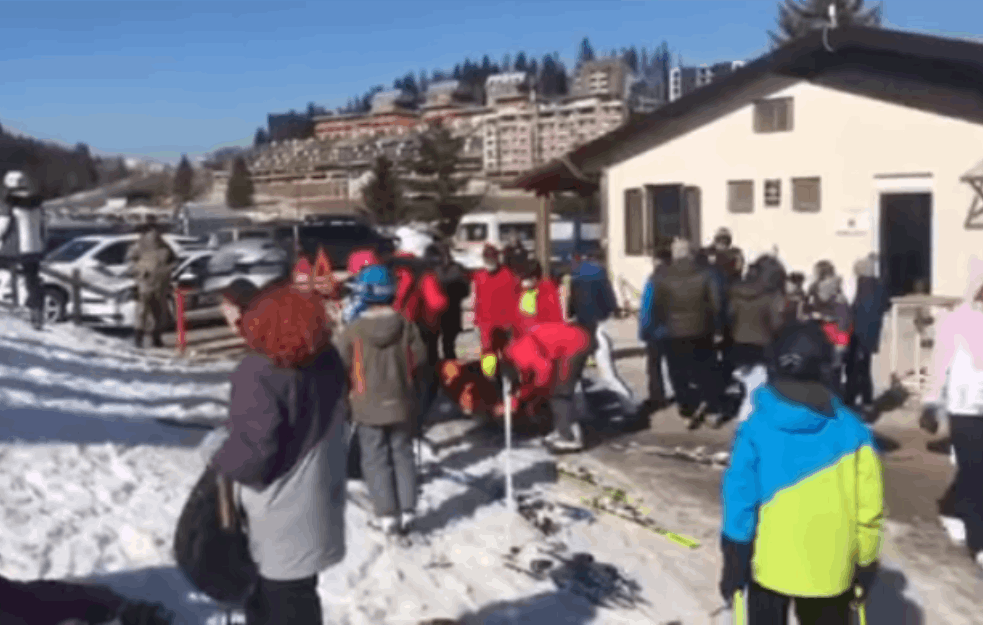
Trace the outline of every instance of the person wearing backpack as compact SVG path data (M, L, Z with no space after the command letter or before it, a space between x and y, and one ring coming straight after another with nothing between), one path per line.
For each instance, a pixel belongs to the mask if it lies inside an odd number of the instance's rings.
M416 435L419 406L415 376L427 357L427 347L416 324L408 320L392 307L397 291L390 272L380 266L369 266L358 275L367 309L346 328L339 339L339 350L351 383L351 417L357 428L362 457L362 472L372 500L375 514L369 525L389 535L410 531L414 520L417 501L416 469L413 442Z
M226 293L224 311L230 324L240 331L251 351L232 374L226 438L208 465L218 474L239 484L239 497L248 528L249 548L260 577L245 606L247 625L279 624L318 625L324 620L317 588L318 573L342 561L346 553L345 532L348 394L347 375L338 351L332 346L329 320L318 296L285 283L259 295Z

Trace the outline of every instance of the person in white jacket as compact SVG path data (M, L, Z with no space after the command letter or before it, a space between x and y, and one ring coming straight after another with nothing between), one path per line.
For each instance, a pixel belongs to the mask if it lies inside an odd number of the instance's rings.
M12 170L4 175L5 202L9 210L7 215L0 220L0 242L10 238L15 247L14 262L19 265L27 286L27 298L26 305L30 312L32 324L39 330L43 324L43 293L39 275L40 265L45 249L44 214L41 197L33 180L22 171Z
M930 433L938 432L940 417L946 417L957 464L955 480L953 486L956 512L964 523L967 547L978 565L983 569L983 261L974 256L970 262L968 285L963 302L950 313L941 319L937 328L929 388L925 394L920 426Z

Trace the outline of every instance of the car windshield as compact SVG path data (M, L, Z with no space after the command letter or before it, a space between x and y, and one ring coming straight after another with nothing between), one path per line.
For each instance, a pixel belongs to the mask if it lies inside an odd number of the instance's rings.
M97 245L97 241L76 239L66 243L59 248L51 252L46 258L46 262L73 262Z
M487 238L488 230L486 224L478 223L462 224L459 229L459 237L466 242L476 242L485 241Z

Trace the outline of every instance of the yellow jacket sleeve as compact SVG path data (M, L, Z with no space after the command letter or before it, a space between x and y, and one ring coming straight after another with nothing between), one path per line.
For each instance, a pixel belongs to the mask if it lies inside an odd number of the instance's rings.
M883 471L881 461L874 449L868 444L858 450L857 493L857 538L858 554L857 565L866 566L879 559L881 553L884 510L883 481Z

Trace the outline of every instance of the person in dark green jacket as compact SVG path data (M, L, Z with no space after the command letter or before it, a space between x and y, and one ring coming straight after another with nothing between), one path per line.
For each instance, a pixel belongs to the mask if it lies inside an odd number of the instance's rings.
M769 382L753 392L751 416L736 430L730 465L722 479L722 546L724 565L720 590L726 601L747 587L748 622L752 625L785 625L793 601L800 624L849 625L851 601L863 601L875 577L881 549L884 508L882 466L875 448L872 431L822 383L832 348L820 327L812 323L789 326L778 335L770 352Z

